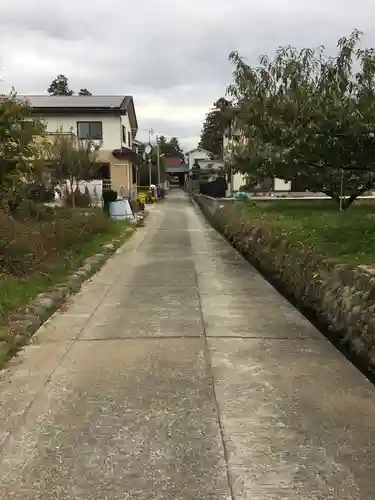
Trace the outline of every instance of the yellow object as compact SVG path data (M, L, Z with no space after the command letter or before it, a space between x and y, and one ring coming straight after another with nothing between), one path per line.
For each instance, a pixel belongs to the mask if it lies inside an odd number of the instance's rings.
M139 193L137 199L135 200L139 203L144 204L146 203L146 195L143 193Z

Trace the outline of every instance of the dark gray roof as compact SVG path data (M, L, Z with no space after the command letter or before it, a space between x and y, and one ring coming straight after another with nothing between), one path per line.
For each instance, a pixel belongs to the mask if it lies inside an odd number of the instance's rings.
M96 95L94 96L61 96L39 95L17 95L18 99L23 100L27 100L30 104L32 108L39 108L37 109L46 108L92 108L125 109L131 100L131 96Z
M133 97L129 96L100 95L88 96L60 96L38 95L17 95L17 99L28 101L35 114L47 115L56 113L60 114L83 113L87 113L87 111L92 111L103 114L112 113L119 114L126 113L129 117L132 129L137 130L138 126Z

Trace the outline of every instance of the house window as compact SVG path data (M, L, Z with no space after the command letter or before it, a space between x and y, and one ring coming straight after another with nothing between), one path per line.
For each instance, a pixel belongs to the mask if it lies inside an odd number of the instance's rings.
M77 124L77 133L79 139L94 140L103 140L102 122L96 121L92 121L88 122L79 121Z
M128 146L131 147L131 135L129 131L128 132Z
M122 127L122 139L123 143L127 144L126 143L126 128L123 124Z

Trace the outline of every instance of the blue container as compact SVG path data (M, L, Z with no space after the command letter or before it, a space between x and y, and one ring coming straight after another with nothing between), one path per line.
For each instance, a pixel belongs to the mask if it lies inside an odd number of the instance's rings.
M121 200L118 200L110 203L110 215L113 220L125 220L134 219L134 214L132 210L130 205L129 200L125 199Z

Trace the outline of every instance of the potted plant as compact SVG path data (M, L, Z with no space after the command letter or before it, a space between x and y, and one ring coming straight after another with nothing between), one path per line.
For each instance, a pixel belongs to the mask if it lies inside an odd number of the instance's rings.
M138 211L143 212L145 209L146 197L144 193L139 193L137 199L136 198L137 203Z

